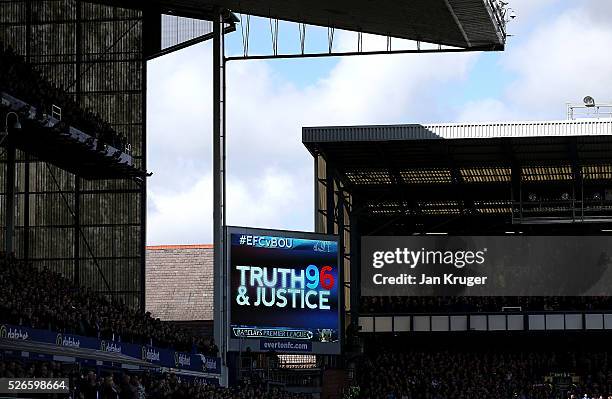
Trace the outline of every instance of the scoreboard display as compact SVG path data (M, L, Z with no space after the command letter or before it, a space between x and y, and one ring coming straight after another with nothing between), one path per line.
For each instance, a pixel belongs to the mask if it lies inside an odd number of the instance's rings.
M227 239L227 256L229 343L229 350L250 350L256 352L279 352L327 354L340 354L340 283L338 241L337 236L307 233L238 228L228 228Z

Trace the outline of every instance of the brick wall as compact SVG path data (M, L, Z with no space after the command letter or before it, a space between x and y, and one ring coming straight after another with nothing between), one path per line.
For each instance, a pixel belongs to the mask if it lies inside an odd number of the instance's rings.
M213 320L213 250L211 245L171 245L167 246L154 246L146 248L146 309L155 317L169 321L206 320Z

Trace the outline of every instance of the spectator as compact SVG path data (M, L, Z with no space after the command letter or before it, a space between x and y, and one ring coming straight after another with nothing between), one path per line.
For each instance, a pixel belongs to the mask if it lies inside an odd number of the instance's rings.
M99 390L99 399L119 399L119 388L115 385L114 380L112 375L107 375L104 379L103 383Z
M5 92L35 107L40 117L44 114L52 115L52 105L61 108L61 126L65 128L71 125L99 140L97 149L101 150L104 144L109 145L124 152L129 145L125 135L115 131L108 122L104 121L99 115L89 108L83 109L74 99L74 95L61 88L55 87L48 81L34 68L29 64L10 47L5 48L0 41L0 92Z
M81 381L80 388L80 394L81 392L80 399L97 399L98 387L96 375L93 371L89 371L85 379Z
M604 351L596 352L538 352L502 351L492 352L477 350L435 351L401 351L401 347L379 351L363 358L358 369L358 378L360 397L365 398L453 399L484 398L494 397L498 399L544 399L578 397L594 398L612 396L612 370L609 365L612 354ZM552 373L562 372L577 376L579 382L563 389L545 378Z
M138 376L134 375L131 378L131 384L134 388L136 394L136 398L139 399L146 399L146 391L140 380Z
M125 373L122 377L120 387L120 391L119 398L122 399L136 399L136 388L135 386L131 384L131 379L129 375Z
M149 313L129 307L83 287L79 287L60 275L47 269L39 270L26 263L15 260L6 260L3 256L0 260L0 322L39 329L50 329L55 331L97 337L103 339L167 347L186 352L194 351L210 356L217 356L218 350L212 337L194 337L187 332L173 325L152 317Z

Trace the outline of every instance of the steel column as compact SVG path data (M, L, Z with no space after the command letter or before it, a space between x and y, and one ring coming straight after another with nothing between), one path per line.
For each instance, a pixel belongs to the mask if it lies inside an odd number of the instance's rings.
M73 219L74 225L74 271L73 276L75 284L80 285L81 278L80 277L80 228L80 216L81 212L80 205L80 179L78 175L75 176L74 193L74 215Z
M360 310L361 292L360 293L361 283L360 279L361 267L360 259L361 253L361 244L359 226L358 220L359 216L354 211L357 207L355 198L354 196L349 216L350 230L350 278L351 316L351 322L358 326L358 318Z
M30 159L30 155L25 152L24 175L24 210L23 243L23 258L28 262L30 255L29 241L30 225Z
M224 12L220 8L217 12L216 19L213 23L213 151L213 230L214 256L214 324L215 340L219 349L222 363L222 385L227 385L226 355L227 349L226 337L227 321L226 305L225 272L224 262L225 244L224 228L225 224L225 118L226 114L225 105L225 65L224 40Z
M13 144L9 143L6 150L7 154L5 190L6 195L5 212L6 221L5 244L5 254L7 257L14 252L15 216L15 175L16 163L15 159L16 155L16 150Z
M345 269L345 224L344 215L345 201L343 188L339 183L338 187L337 210L337 217L336 219L338 227L338 244L339 258L338 273L339 279L342 283L342 285L338 287L342 289L339 293L339 301L338 305L341 310L340 315L340 329L339 333L342 345L342 351L344 350L344 346L346 345L345 335L346 330L344 329L346 317L346 311L345 307L346 301L345 296L346 292ZM350 283L348 288L350 289Z
M331 165L326 161L326 224L326 234L335 234L335 213L336 209L335 196L335 182L333 177L334 171Z
M143 115L146 115L148 106L147 99L147 79L148 73L146 56L153 50L150 46L161 47L161 18L156 9L150 10L143 10L143 33L144 37L152 37L159 41L156 45L154 40L145 40L143 49L141 62L143 83L141 86L141 96ZM147 179L143 178L139 183L140 210L140 220L141 224L140 237L140 266L139 304L142 311L146 311L146 246L147 238L146 234L147 228ZM142 123L141 165L140 170L147 171L147 123Z
M74 246L73 250L74 256L74 264L73 277L75 284L80 285L81 278L80 269L81 265L80 260L80 218L81 213L80 204L81 189L80 184L80 176L74 175L74 215L73 219L74 227ZM75 94L76 102L81 106L82 96L82 88L81 79L83 54L82 33L82 4L81 0L76 0L76 21L75 25L76 39L75 43L76 51L76 75Z
M314 159L314 211L315 209L314 216L314 221L313 228L315 232L320 232L319 225L318 221L320 217L319 200L320 191L319 188L319 172L318 163L320 155L317 155L313 157Z

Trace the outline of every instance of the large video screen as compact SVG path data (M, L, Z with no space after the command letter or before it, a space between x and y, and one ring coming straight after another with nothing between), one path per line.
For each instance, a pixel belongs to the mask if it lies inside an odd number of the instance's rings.
M237 228L228 228L228 256L227 261L228 291L229 349L259 352L336 354L340 352L340 340L341 334L339 292L340 281L338 254L338 241L336 236L307 233Z

